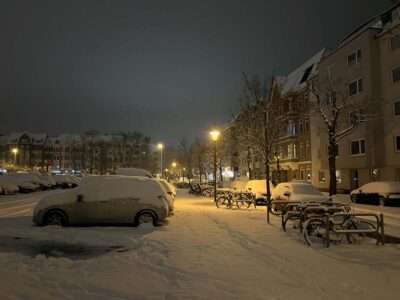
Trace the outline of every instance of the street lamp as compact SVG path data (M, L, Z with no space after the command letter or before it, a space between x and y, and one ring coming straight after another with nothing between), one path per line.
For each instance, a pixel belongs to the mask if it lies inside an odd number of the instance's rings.
M176 169L175 169L177 165L177 164L178 163L174 162L172 164L172 180L175 181L176 173Z
M163 165L163 159L162 155L164 146L162 143L159 143L157 146L159 150L160 148L160 168L161 178L163 178L163 168L162 163Z
M214 130L210 132L211 137L214 142L214 181L214 202L215 204L217 200L217 196L216 189L217 191L216 185L217 167L217 141L220 135L220 132L216 130Z
M18 151L18 149L17 148L13 148L12 151L12 152L14 155L14 165L16 165L16 158Z

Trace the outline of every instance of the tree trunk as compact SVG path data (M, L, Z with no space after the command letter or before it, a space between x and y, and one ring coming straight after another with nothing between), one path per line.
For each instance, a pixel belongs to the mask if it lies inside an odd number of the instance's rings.
M265 162L265 166L266 180L266 185L267 197L267 201L270 201L271 199L270 181L270 172L269 174L270 164L269 160L268 158Z
M336 195L337 193L337 188L336 169L336 146L334 143L330 143L329 146L328 152L329 172L330 179L329 182L329 196Z

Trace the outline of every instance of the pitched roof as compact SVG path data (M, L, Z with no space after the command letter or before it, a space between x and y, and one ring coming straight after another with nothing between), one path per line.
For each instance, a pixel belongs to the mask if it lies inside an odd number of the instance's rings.
M43 133L35 133L21 132L23 133L16 132L12 132L8 138L7 144L16 144L18 143L20 138L25 134L29 137L30 137L32 144L36 145L40 145L45 143L48 136L47 134Z
M295 70L287 76L278 76L275 78L276 82L281 88L281 95L283 96L289 93L298 91L306 87L308 79L317 74L318 70L318 64L321 59L326 52L327 48L323 48L317 53Z

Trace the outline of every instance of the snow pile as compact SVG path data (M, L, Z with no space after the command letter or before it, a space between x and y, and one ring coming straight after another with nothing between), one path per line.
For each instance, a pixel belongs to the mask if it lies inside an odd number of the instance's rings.
M397 299L400 292L400 286L397 282L400 277L400 247L396 245L377 246L373 245L335 245L328 249L322 247L307 247L297 235L288 235L279 229L280 218L272 218L272 225L267 225L264 208L241 210L217 209L211 199L178 194L174 216L166 227L73 227L65 228L32 226L29 217L0 218L0 277L1 299L377 299Z

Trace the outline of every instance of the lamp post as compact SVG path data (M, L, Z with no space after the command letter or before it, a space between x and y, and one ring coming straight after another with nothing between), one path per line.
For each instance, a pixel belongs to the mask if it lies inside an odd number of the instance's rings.
M18 149L17 148L13 148L12 151L12 152L14 155L14 165L16 165L16 158L18 151Z
M280 157L278 153L276 151L275 154L277 165L277 182L279 183L281 182L280 171Z
M175 181L176 173L176 168L177 164L178 163L174 162L172 164L172 177L173 181Z
M217 199L217 195L216 191L217 189L216 185L217 169L217 141L219 137L220 133L219 131L215 130L210 132L211 137L214 142L214 176L213 174L214 180L214 202L215 204Z
M157 146L159 150L160 148L160 173L162 179L163 177L163 158L162 153L163 155L163 149L164 145L161 143L160 142Z

